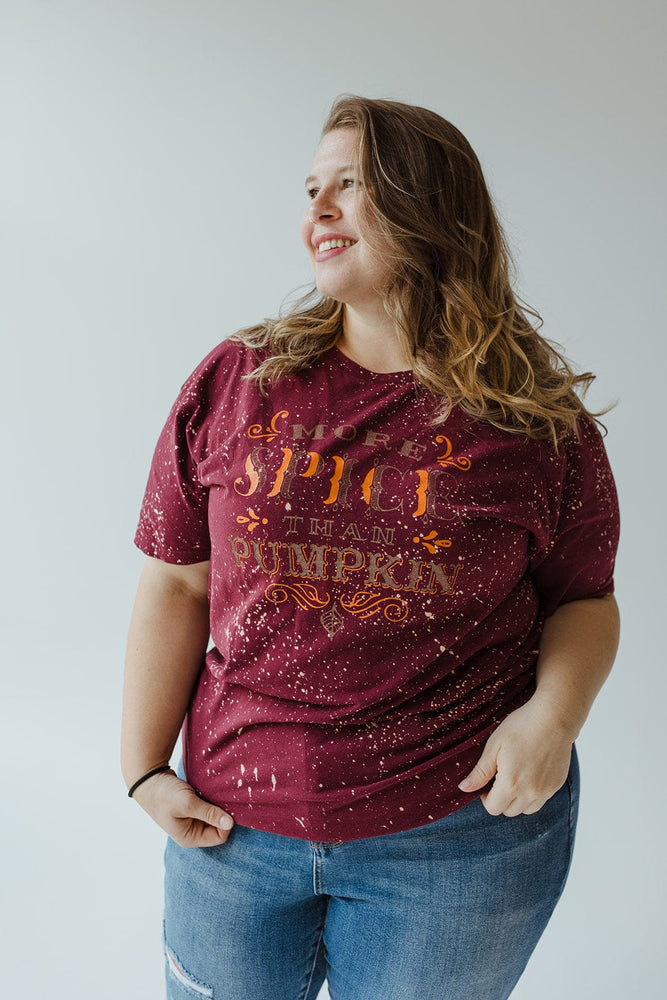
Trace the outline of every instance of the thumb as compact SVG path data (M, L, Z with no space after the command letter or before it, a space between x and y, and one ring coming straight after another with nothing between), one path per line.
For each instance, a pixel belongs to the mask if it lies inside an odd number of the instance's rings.
M200 798L193 789L190 800L188 813L191 818L199 820L210 826L226 832L230 830L234 824L234 820L229 814L219 807Z
M495 753L491 752L487 747L475 766L468 776L461 781L458 786L463 792L469 792L478 791L491 782L497 771L497 763Z

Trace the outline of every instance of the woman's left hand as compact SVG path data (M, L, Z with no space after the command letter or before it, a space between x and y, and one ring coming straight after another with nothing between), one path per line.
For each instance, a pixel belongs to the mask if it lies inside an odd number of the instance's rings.
M510 817L537 812L563 785L569 772L574 737L558 724L543 701L536 694L529 702L506 717L490 737L477 764L459 786L465 792L476 792L493 780L492 786L479 797L490 815L504 815Z

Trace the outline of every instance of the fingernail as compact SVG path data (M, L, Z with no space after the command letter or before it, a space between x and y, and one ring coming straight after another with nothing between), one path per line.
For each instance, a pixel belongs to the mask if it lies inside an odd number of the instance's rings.
M222 815L218 825L225 830L230 830L233 825L233 820L230 816L226 815Z
M458 784L459 789L463 791L467 791L472 784L472 780L469 776L462 781Z

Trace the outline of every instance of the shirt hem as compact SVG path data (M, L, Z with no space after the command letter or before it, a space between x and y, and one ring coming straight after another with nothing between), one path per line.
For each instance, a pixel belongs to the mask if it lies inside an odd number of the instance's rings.
M457 754L455 762L450 758L441 765L369 793L354 790L340 803L291 800L285 799L274 803L266 802L218 801L209 789L196 789L205 798L219 805L232 815L237 824L265 832L317 843L345 842L404 832L439 820L478 798L481 792L463 793L457 785L472 769L479 758L485 737L479 741L475 740Z

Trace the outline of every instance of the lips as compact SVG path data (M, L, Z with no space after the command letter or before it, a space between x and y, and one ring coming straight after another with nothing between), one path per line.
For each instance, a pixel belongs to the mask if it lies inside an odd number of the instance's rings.
M356 243L357 241L348 236L336 233L326 233L312 239L312 241L315 251L315 259L317 262L327 260L344 252Z

